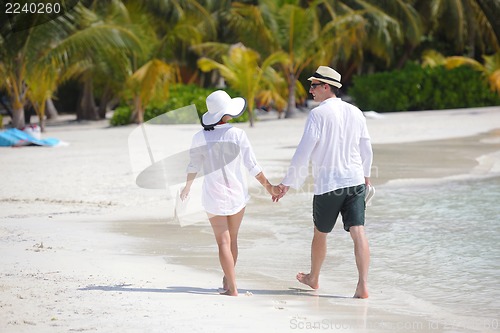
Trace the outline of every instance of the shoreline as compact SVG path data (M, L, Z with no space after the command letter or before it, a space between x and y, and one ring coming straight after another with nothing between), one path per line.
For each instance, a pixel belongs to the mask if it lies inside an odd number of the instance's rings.
M276 209L278 214L286 214L290 207L284 204L278 207L265 203L266 196L258 190L258 184L250 182L252 199L242 227L239 272L240 297L232 298L217 295L221 274L216 255L216 246L208 224L182 227L167 221L172 213L172 203L166 191L140 189L134 183L134 170L130 169L127 140L134 127L110 128L101 123L49 126L46 136L55 136L70 144L66 147L51 148L29 147L2 149L2 165L0 171L5 180L0 192L0 250L4 254L0 260L4 269L0 276L0 328L6 332L65 332L69 330L92 331L161 331L184 332L189 329L215 333L224 325L238 332L297 330L316 323L354 333L362 329L381 333L404 323L422 324L422 331L445 332L447 327L437 318L384 308L388 295L378 295L375 289L368 300L349 299L356 280L333 283L327 278L318 292L306 291L293 278L296 270L308 267L309 248L289 250L304 261L303 267L287 267L286 255L273 246L273 240L286 232L286 221L266 226L267 209ZM379 175L373 183L380 188L375 198L393 186L500 176L500 107L465 110L427 111L421 114L384 114L383 118L367 120L373 143ZM246 124L235 124L247 132L258 160L271 182L279 182L301 136L304 118L260 121L252 129ZM261 268L254 257L261 255L264 248L272 259L283 257L283 267ZM190 136L197 126L180 126L166 135L173 141ZM311 236L309 225L304 224L304 235L289 235L308 241ZM293 202L307 204L307 193L297 193ZM348 260L347 276L355 264ZM169 247L160 247L170 239ZM343 244L344 235L336 241Z

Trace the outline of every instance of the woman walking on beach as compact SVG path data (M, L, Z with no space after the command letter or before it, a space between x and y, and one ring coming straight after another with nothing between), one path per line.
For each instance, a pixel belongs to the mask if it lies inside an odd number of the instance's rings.
M190 162L187 168L187 177L186 184L180 195L183 200L188 196L192 184L197 174L202 171L205 175L202 192L202 203L211 224L218 247L220 263L224 273L222 295L238 296L238 292L236 284L235 267L238 255L238 246L237 241L238 233L249 197L247 185L242 172L242 166L263 185L271 195L279 195L278 188L271 185L258 164L249 141L244 131L227 123L230 119L238 117L245 111L246 100L240 97L232 98L224 91L218 90L209 95L206 100L208 110L202 117L202 126L205 128L194 135L190 152Z

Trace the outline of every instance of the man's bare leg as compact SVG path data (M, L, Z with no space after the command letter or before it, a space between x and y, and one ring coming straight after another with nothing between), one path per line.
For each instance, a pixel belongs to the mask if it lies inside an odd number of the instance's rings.
M368 274L370 258L370 253L369 246L367 238L365 234L364 226L355 226L350 228L350 233L354 243L354 250L355 256L359 277L357 286L356 291L353 297L356 298L368 298L369 295L368 290Z
M326 256L327 248L327 233L323 233L318 231L315 226L314 230L314 234L311 247L311 270L309 274L301 273L303 272L298 273L296 277L298 281L309 286L313 289L319 289L319 277L321 268L323 263Z

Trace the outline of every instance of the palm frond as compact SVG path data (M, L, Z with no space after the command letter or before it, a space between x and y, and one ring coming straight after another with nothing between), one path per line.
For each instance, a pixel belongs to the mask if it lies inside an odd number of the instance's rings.
M258 6L245 4L236 2L232 6L230 11L225 16L228 23L228 27L236 34L239 40L245 40L247 45L252 48L267 53L273 52L277 47L278 40L276 23L273 19L273 13L275 10L275 4L266 4ZM259 39L254 37L259 35Z
M479 71L484 71L484 68L482 64L475 60L471 58L460 56L450 56L452 57L447 57L444 64L447 69L451 69L462 66L470 66L475 69Z
M488 79L491 89L499 94L500 94L500 51L495 54L490 56L483 56L484 62L484 68L485 72L488 77Z
M492 90L497 92L500 96L500 70L497 70L493 72L488 78L489 83Z
M201 57L203 58L198 59L197 64L200 69L204 72L208 72L214 70L218 70L225 79L232 82L236 80L236 75L226 66L212 59L205 57Z
M444 65L445 61L445 57L439 52L434 50L427 50L423 52L422 57L422 66L425 67L433 67L441 65Z
M175 79L175 71L172 66L169 65L158 59L152 59L145 64L134 73L129 79L128 84L135 93L141 96L142 101L146 106L151 100L158 99L163 99L168 98L169 87L170 83L173 83Z
M223 55L228 54L231 47L231 45L229 44L217 42L206 42L195 45L191 46L191 49L200 55L219 61L221 61Z
M277 51L268 56L262 63L261 68L266 69L274 65L279 63L280 64L286 65L290 63L290 58L288 54L282 51Z
M66 67L75 61L79 61L86 57L92 57L92 55L99 52L101 53L111 49L116 50L118 49L128 53L140 53L142 50L142 45L135 35L127 29L120 26L104 24L100 24L79 31L62 41L47 53L46 58L51 60L56 63L58 67ZM101 46L106 44L107 48Z
M500 69L500 51L493 55L487 56L483 56L484 61L484 65L486 72L486 73L491 74L495 72Z

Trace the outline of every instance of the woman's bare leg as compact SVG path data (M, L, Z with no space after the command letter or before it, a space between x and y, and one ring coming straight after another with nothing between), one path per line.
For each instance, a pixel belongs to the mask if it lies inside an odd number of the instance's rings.
M231 216L213 216L209 218L218 246L220 263L224 273L225 288L226 290L225 295L237 296L238 294L236 283L235 269L235 265L237 258L238 249L237 248L237 237L239 228L245 211L243 210L236 214Z
M231 251L233 258L234 266L236 266L238 255L238 234L241 223L245 212L245 207L241 211L233 215L228 216L228 226L230 235L231 243ZM227 290L228 287L225 275L223 278L223 289Z

